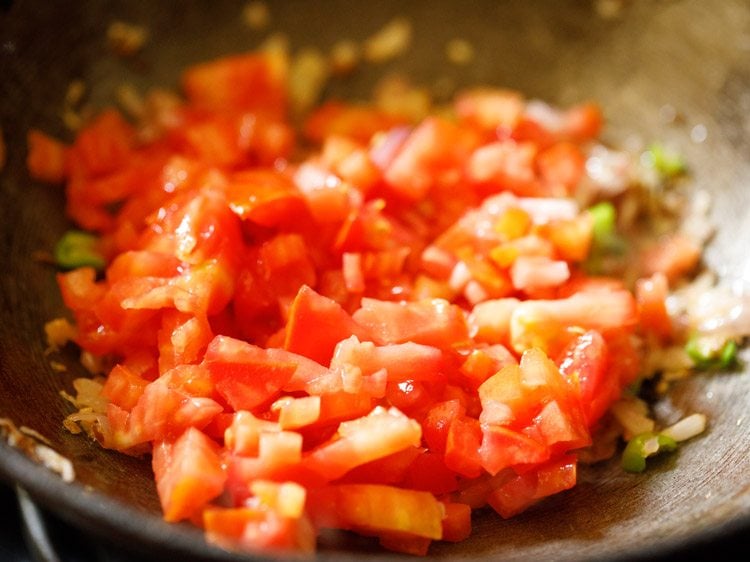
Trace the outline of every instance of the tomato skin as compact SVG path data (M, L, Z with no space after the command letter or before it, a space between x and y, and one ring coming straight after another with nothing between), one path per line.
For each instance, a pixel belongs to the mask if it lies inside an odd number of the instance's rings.
M226 477L217 445L198 429L190 428L173 442L163 441L154 445L152 463L156 480L158 493L163 511L163 516L166 521L174 522L189 518L199 511L208 502L220 495L224 488Z

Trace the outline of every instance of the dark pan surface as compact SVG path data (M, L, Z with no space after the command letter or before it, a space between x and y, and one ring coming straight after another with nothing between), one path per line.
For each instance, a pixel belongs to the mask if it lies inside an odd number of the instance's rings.
M327 49L339 37L365 38L399 13L411 18L416 32L410 54L384 67L371 66L349 79L331 83L328 94L363 98L382 71L400 69L420 84L492 84L518 89L528 96L564 104L595 98L604 106L608 138L618 144L634 133L647 140L660 139L681 151L689 162L694 186L714 194L712 218L720 226L705 259L723 275L750 280L750 4L742 0L622 1L618 17L604 18L590 1L502 2L292 1L270 3L274 29L289 34L295 47L314 44ZM161 522L149 462L106 451L85 438L68 434L60 424L69 409L58 393L82 372L71 349L63 358L69 371L55 373L44 353L43 323L64 313L51 268L32 258L35 251L48 250L69 225L62 214L62 191L32 182L25 171L25 132L31 125L68 139L59 115L69 81L82 78L91 87L90 100L101 107L120 83L173 86L184 65L257 45L265 35L248 29L237 16L245 2L104 2L92 1L0 2L0 124L8 150L8 162L0 177L0 244L5 262L0 270L0 416L37 430L74 463L78 480L70 485L0 442L0 476L24 486L39 502L72 523L152 553L178 553L180 558L237 559L206 545L197 531ZM489 514L476 519L473 537L465 543L434 545L430 555L436 558L526 560L632 559L670 554L750 528L750 375L746 366L733 373L705 375L681 383L658 410L668 416L701 411L709 414L710 430L639 476L621 472L614 462L581 469L579 486L507 522ZM124 62L105 48L106 27L114 18L149 26L150 39L144 51ZM346 538L342 544L321 549L321 559L390 558L367 542ZM445 42L455 36L471 40L478 53L469 66L449 66L442 53ZM663 118L672 107L680 118L667 124ZM705 126L705 141L690 134Z

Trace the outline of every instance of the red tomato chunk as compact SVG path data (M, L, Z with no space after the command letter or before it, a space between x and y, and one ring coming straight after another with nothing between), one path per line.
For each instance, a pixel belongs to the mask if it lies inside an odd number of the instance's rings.
M588 447L609 407L637 375L640 363L637 339L647 334L667 341L671 334L664 304L668 280L693 264L687 257L677 265L652 250L636 295L616 279L589 278L583 265L592 247L593 219L572 197L583 180L587 148L601 130L601 112L591 103L556 113L555 125L538 121L517 92L473 90L458 95L454 110L416 123L374 107L331 101L308 116L298 137L287 116L287 62L281 56L250 52L189 67L182 77L185 96L144 123L132 124L111 108L89 123L69 146L38 131L30 132L29 169L34 179L65 183L69 216L79 227L97 232L108 264L103 274L82 267L58 274L60 291L77 324L76 343L84 350L112 361L102 393L108 405L98 437L103 446L130 453L150 453L165 520L198 522L211 542L227 548L313 551L321 528L343 529L375 537L384 548L425 555L432 540L460 541L471 535L471 511L488 505L503 517L513 516L543 498L575 486L578 453ZM137 132L147 126L160 134L144 137Z

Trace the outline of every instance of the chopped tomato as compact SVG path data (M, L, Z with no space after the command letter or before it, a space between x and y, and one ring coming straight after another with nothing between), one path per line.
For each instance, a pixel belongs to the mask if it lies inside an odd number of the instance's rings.
M375 537L384 548L424 556L434 540L461 541L470 535L472 511L488 505L505 518L575 484L578 453L587 454L613 403L644 371L643 349L680 343L666 304L670 288L692 274L700 260L700 245L677 232L621 253L625 232L613 232L641 217L627 192L611 201L622 215L604 226L593 206L622 187L609 185L598 137L603 125L601 108L591 103L558 109L511 91L486 88L461 91L450 109L417 122L386 112L381 105L330 101L291 121L287 55L271 50L225 56L186 68L181 77L184 98L158 93L146 96L143 114L132 124L113 108L93 117L68 146L37 130L29 131L27 165L32 179L65 183L66 212L77 228L95 231L105 266L70 269L56 275L63 302L76 323L70 333L79 348L108 366L99 401L68 421L97 418L90 431L105 447L132 454L150 454L165 520L202 524L209 541L230 549L312 553L321 528L341 529ZM589 272L622 270L622 278Z
M311 140L321 144L325 139L334 136L346 137L362 143L368 143L373 136L379 132L385 132L397 125L402 124L405 120L368 106L351 105L336 101L329 101L318 108L309 115L304 125L305 135Z
M336 344L352 335L367 339L367 330L354 321L348 313L336 302L317 293L307 285L303 285L298 292L291 306L286 327L285 348L291 351L305 356L324 364L328 364L332 358Z
M321 526L363 531L377 535L396 532L418 537L433 539L441 539L442 533L443 507L434 496L427 492L408 490L390 486L371 484L340 484L324 488L315 494L313 509L315 518Z
M190 428L173 442L161 442L154 446L152 463L165 521L178 521L187 518L222 493L226 477L217 445L198 429Z
M27 162L27 167L31 175L35 179L51 183L57 183L62 182L66 174L66 147L63 143L36 129L31 129L27 136L28 149Z
M412 342L442 348L449 349L455 344L461 344L469 339L465 316L460 308L444 300L436 299L404 303L395 303L366 298L362 300L362 305L353 315L353 319L361 325L369 329L375 339L381 343L399 343Z
M274 397L291 379L297 367L295 363L288 361L280 361L271 357L265 350L242 341L224 337L216 337L208 346L204 362L219 393L235 410L251 410Z
M287 75L287 61L283 55L268 53L251 53L228 56L192 66L182 74L182 81L185 92L190 102L200 108L218 111L254 111L280 118L285 116L287 105L286 79Z

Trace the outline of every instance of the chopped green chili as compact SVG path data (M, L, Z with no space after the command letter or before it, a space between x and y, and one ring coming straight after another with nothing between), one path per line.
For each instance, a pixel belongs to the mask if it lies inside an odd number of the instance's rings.
M76 230L70 230L65 233L57 243L54 249L54 258L57 265L64 269L71 269L79 267L89 266L99 270L103 269L106 264L105 260L98 249L99 240L97 236L87 232Z
M734 365L737 359L737 345L735 341L731 339L726 341L721 345L717 345L710 339L697 336L692 336L685 345L685 350L694 363L697 368L704 370L721 370L726 369Z
M587 209L593 218L593 235L595 244L601 244L607 241L615 234L616 218L616 212L614 206L609 202L600 202Z
M627 444L622 454L621 465L623 469L629 472L643 472L646 467L646 458L662 452L667 452L674 451L677 447L677 442L673 439L665 435L648 432L633 437Z
M588 272L594 274L602 273L607 256L624 253L625 247L624 241L617 232L616 223L617 223L616 210L612 203L604 201L587 208L593 219L592 235L593 234L591 251L585 265Z
M687 167L681 155L667 150L660 144L654 143L647 149L646 154L655 170L664 178L671 178L683 174L687 171Z

